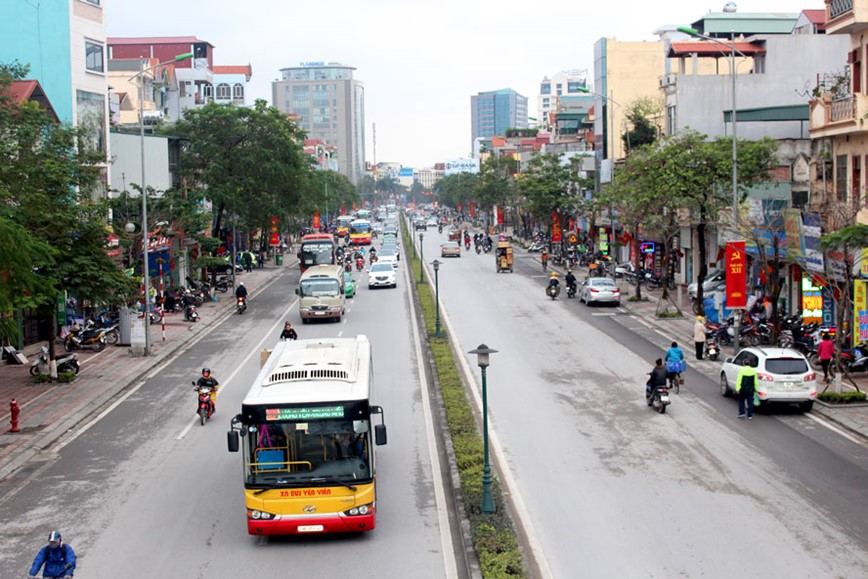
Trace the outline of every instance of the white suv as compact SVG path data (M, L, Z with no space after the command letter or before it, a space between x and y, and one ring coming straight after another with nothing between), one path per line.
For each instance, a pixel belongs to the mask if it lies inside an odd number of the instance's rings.
M797 351L789 348L757 347L750 347L741 350L734 358L727 358L722 365L720 375L720 388L722 396L730 396L734 394L737 374L746 361L757 370L756 392L762 403L789 403L798 404L800 409L805 412L810 411L816 398L816 375L805 357Z

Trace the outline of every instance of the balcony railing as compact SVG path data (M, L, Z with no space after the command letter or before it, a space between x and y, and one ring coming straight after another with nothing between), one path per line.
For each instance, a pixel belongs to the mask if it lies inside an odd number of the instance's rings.
M831 0L829 11L829 19L831 20L836 18L853 10L853 0Z
M830 122L846 121L847 120L855 119L856 114L856 102L854 98L848 98L844 99L831 101Z

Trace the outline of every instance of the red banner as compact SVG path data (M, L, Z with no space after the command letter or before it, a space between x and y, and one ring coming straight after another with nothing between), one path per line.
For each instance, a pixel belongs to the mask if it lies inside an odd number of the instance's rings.
M727 242L725 253L726 299L726 307L736 309L747 307L747 267L744 241Z
M562 234L562 229L558 214L556 212L552 212L551 217L552 221L551 230L551 241L554 243L561 243L563 239Z
M500 225L504 224L504 211L502 207L498 206L496 209L497 213L497 224Z
M475 204L471 201L469 204L469 213L471 217L474 217L475 215Z
M313 215L313 228L317 230L320 228L320 215L319 211L315 211Z

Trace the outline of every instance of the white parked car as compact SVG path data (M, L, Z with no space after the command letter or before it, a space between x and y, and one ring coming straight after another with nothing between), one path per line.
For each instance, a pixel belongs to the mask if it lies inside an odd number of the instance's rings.
M709 272L703 283L703 295L705 298L712 297L711 294L722 282L725 282L725 271L721 270L722 271ZM694 281L687 286L688 295L692 299L696 299L697 295L697 283Z
M614 304L616 307L620 305L620 291L615 281L610 278L589 278L582 283L580 290L579 299L589 306L592 304L605 303Z
M397 275L395 269L391 263L383 263L379 261L370 266L368 277L368 285L369 289L376 287L397 287Z
M735 395L736 379L740 370L746 361L757 370L756 391L761 403L796 403L803 412L810 411L816 398L816 375L805 356L793 349L770 347L750 347L742 349L735 357L726 358L722 365L720 373L720 389L723 396Z

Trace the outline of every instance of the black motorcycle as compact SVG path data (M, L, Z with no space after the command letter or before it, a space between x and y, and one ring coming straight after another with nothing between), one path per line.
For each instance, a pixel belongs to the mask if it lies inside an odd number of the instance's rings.
M55 359L58 373L72 372L78 374L80 367L76 353L70 353L56 358ZM49 369L49 350L47 346L42 346L42 350L37 360L31 365L30 372L31 376L36 376L40 374L47 374Z
M573 283L568 283L567 286L567 297L569 298L573 298L576 296L577 290L577 284Z

